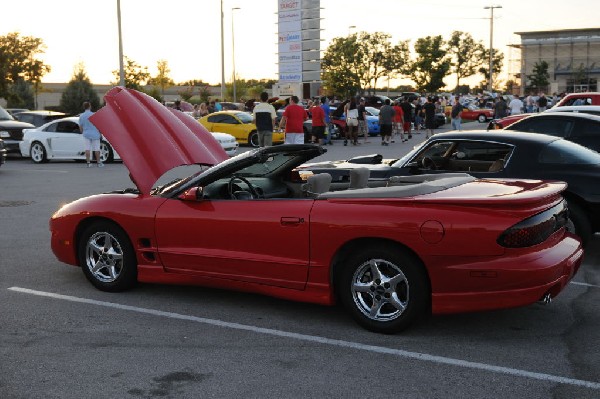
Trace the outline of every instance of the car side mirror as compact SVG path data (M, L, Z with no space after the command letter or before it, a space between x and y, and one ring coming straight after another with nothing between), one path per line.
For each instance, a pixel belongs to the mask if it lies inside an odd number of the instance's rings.
M203 199L203 188L201 187L193 187L181 194L178 198L184 201L190 201L195 202L199 201Z

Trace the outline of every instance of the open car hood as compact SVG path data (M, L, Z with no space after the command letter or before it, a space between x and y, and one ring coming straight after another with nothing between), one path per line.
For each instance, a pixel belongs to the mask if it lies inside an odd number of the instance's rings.
M90 119L120 155L130 173L130 177L142 194L147 195L158 179L165 173L178 166L196 164L212 166L229 158L218 142L214 138L203 126L191 117L181 112L169 109L151 97L138 91L121 87L114 87L104 97L106 105L93 115Z

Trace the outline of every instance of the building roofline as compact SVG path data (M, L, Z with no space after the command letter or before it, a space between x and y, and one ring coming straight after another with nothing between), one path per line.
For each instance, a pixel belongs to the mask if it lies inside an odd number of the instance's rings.
M518 32L514 32L514 34L522 36L523 35L539 34L556 33L574 33L581 32L596 31L600 34L600 28L581 28L577 29L562 29L556 30L536 31Z

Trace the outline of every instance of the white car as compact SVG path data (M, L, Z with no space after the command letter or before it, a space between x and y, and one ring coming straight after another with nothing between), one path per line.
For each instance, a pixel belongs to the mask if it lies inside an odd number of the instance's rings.
M37 128L23 130L23 138L19 145L20 152L23 157L30 157L34 163L45 163L52 159L62 159L85 160L85 144L84 139L79 129L79 117L66 117L49 122ZM119 155L112 147L108 141L101 139L100 154L101 162L110 162L121 159Z
M213 137L218 141L225 151L228 156L234 156L238 149L239 144L234 136L226 133L212 132Z

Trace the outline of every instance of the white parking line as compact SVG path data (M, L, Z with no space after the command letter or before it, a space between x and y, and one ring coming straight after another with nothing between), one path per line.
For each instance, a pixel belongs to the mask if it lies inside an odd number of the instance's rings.
M583 286L589 287L600 288L600 285L596 285L587 283L579 282L575 282L571 281L571 284Z
M290 332L235 323L186 315L175 313L83 298L40 291L17 287L10 287L9 290L27 294L75 302L112 308L174 319L190 321L215 326L287 338L333 346L384 354L423 361L485 371L495 373L550 382L583 387L600 390L600 382L588 381L541 373L451 358L378 346L368 345L356 342L332 339L323 337Z

